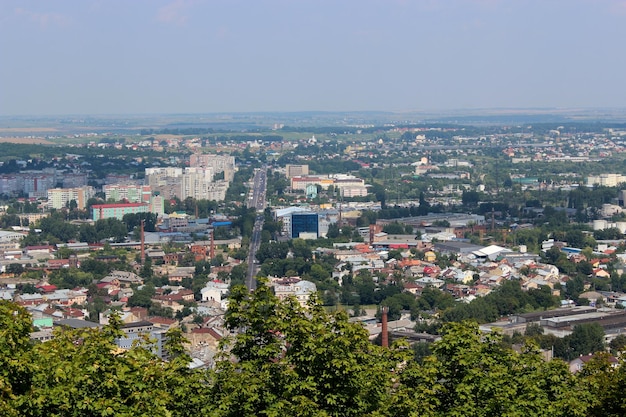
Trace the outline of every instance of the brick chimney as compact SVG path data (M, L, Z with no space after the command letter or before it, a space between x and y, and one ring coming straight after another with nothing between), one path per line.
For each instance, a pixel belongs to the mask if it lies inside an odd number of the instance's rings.
M384 348L389 346L388 335L388 307L383 305L382 310L382 323L381 334L381 344Z
M141 264L144 265L145 263L145 236L144 231L145 223L145 219L142 219L140 223L140 227L141 253Z

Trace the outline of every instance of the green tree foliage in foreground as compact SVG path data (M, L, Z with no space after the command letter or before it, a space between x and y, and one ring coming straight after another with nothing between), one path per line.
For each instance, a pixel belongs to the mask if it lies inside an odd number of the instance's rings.
M373 345L361 325L349 323L344 312L328 313L315 301L305 309L295 299L279 302L267 286L261 285L252 295L242 287L233 288L226 324L235 333L224 342L214 371L189 370L180 331L168 331L169 362L162 361L143 344L124 352L116 347L114 339L121 335L119 319L101 329L60 330L53 341L37 344L30 343L31 320L24 308L0 300L0 415L7 416L294 416L431 416L623 416L626 412L622 394L626 384L626 366L611 368L603 356L577 374L570 374L566 363L560 360L545 362L534 345L527 345L518 353L505 347L498 333L483 335L472 322L450 323L443 327L442 338L416 360L411 349L401 343L386 349Z
M70 416L188 416L201 415L201 399L206 397L207 386L203 382L203 374L191 371L187 366L189 359L183 352L179 330L169 332L166 347L173 358L168 362L163 362L146 347L138 346L128 351L118 350L114 339L122 335L119 320L113 319L111 324L101 329L58 330L53 341L34 345L30 343L31 320L25 310L13 304L2 301L0 305L0 416Z

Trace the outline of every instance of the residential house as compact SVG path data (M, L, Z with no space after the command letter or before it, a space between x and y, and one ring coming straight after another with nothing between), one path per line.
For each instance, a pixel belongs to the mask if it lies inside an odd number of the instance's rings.
M295 297L302 306L306 305L311 295L317 291L316 285L310 281L304 280L299 280L295 282L287 280L278 280L271 283L274 290L275 295L281 300L291 296Z
M582 370L586 364L590 362L594 358L595 354L589 354L587 355L582 355L569 362L569 369L571 373L576 373ZM613 368L617 368L619 365L619 360L612 355L611 354L608 358L610 364Z
M229 287L226 283L216 280L207 282L204 288L201 289L202 301L211 301L220 302L224 295L228 294Z
M124 287L129 287L132 285L139 285L143 284L143 279L136 274L128 271L123 271L115 270L105 277L99 281L104 284L110 284L119 288Z

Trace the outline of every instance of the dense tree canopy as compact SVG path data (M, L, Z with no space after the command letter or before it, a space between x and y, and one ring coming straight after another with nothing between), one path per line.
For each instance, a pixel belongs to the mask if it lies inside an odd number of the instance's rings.
M386 349L370 343L366 329L350 321L343 311L329 313L314 299L304 308L295 298L279 301L268 286L262 284L251 294L244 286L233 287L225 322L233 336L224 338L215 370L206 371L189 369L180 330L168 331L166 346L170 359L164 362L152 352L148 344L140 343L129 350L119 350L114 341L122 336L119 319L113 315L109 325L96 329L56 329L54 341L36 344L30 342L31 319L24 309L12 303L0 301L0 413L4 416L214 416L434 416L622 416L626 410L622 395L626 379L626 367L612 368L601 354L578 374L570 373L566 363L558 359L546 362L532 341L517 352L506 347L499 333L482 334L475 322L449 323L442 328L442 338L427 349L421 348L418 361L402 341ZM594 338L594 328L579 329L581 344Z

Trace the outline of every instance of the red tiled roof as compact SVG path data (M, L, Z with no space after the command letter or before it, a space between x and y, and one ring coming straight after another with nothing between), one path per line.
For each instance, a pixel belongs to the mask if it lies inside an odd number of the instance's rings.
M199 334L209 334L217 340L221 340L222 336L213 329L211 328L197 328L192 330L192 333Z
M594 358L595 354L590 354L588 355L582 355L578 358L576 359L580 359L583 363L587 363L588 362L593 358ZM613 355L609 355L607 359L608 359L609 363L617 363L619 362L617 358L616 359Z
M25 250L41 250L45 249L48 250L52 250L53 248L52 246L46 245L35 245L33 246L29 246L25 247Z
M47 284L49 285L39 285L35 287L45 292L52 292L57 290L58 288L57 286L52 284Z
M154 324L163 324L170 325L174 324L178 321L174 319L164 318L166 317L153 316L155 317L150 317L146 320Z

